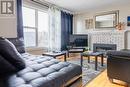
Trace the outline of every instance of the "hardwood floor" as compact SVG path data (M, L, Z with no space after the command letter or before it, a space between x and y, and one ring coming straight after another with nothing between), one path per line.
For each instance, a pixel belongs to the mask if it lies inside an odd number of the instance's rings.
M109 81L107 75L107 70L104 71L94 79L84 87L127 87L125 83L121 81L115 80L114 79L114 84ZM67 58L67 60L71 60L76 58L80 58L80 56L78 55L74 56L73 56L69 58ZM59 57L60 60L63 61L63 57ZM106 59L104 59L104 63L106 63ZM92 57L91 59L93 60L96 59ZM100 61L100 60L101 59L97 60ZM86 59L88 58L83 58ZM77 85L76 87L78 87Z
M125 83L120 81L114 80L115 83L114 84L109 81L107 77L107 70L106 70L103 72L93 80L87 85L85 86L88 87L126 87L126 84Z

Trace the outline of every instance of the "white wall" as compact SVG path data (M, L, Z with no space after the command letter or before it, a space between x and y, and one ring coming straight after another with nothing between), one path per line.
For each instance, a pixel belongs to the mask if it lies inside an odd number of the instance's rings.
M97 14L101 14L99 13L105 12L119 10L119 21L121 22L125 22L127 25L127 16L130 16L130 5L125 5L121 6L122 5L118 6L115 6L107 7L99 9L96 9L88 12L77 14L74 15L74 25L73 30L75 34L79 34L88 33L88 30L90 32L94 30L92 29L87 30L89 29L85 29L85 19L88 19L93 18L94 20L94 16ZM126 25L126 29L130 29L130 27L127 27Z
M17 14L16 9L16 2L17 1L13 0L15 5L14 6L14 11L15 11L13 15L1 15L0 13L0 36L9 37L7 38L12 37L17 37L17 21L16 12ZM1 9L1 5L0 7Z
M16 15L17 11L16 4L16 0L14 0L15 5L14 8L15 11L13 15L1 15L0 13L0 36L3 36L9 38L13 38L17 37L17 13ZM38 49L40 48L35 49L33 48L29 50L25 50L28 52L32 54L41 55L43 53L43 49L42 48Z

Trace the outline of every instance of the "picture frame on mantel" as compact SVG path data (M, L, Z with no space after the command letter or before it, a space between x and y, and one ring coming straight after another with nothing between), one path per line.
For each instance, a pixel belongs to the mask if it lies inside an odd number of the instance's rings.
M127 19L127 26L130 26L130 16L128 16Z
M85 22L85 28L88 29L93 29L94 28L93 19L86 19Z

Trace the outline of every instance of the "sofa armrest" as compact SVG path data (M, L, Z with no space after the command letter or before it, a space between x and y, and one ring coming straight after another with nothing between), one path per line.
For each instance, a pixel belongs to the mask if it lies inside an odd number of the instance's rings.
M107 63L107 75L110 79L114 79L121 80L121 81L128 82L129 84L130 80L129 76L130 74L130 68L129 70L130 62L130 58L126 57L122 57L112 56L108 56Z
M108 51L107 54L107 56L111 56L122 57L129 58L130 60L130 51Z

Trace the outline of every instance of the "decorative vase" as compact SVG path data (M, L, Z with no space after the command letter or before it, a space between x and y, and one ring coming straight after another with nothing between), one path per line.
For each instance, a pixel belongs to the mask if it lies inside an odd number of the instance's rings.
M119 22L116 26L117 31L118 30L122 30L125 29L125 23L123 22Z

